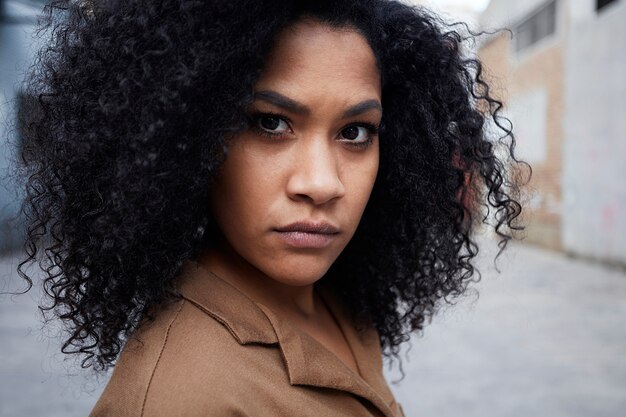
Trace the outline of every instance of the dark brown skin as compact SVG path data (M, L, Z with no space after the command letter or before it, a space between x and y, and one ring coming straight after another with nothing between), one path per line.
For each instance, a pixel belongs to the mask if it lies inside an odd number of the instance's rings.
M379 126L382 117L380 76L373 52L365 39L355 31L333 29L316 22L304 20L285 30L279 38L255 87L255 92L275 92L298 103L302 109L288 109L271 99L257 98L248 110L253 114L261 114L256 127L239 134L231 140L228 156L212 189L212 211L222 234L222 244L211 247L198 258L204 266L254 299L291 321L333 352L357 373L356 363L336 322L314 289L314 285L329 269L353 236L367 203L377 175L379 162L378 134L366 126ZM339 229L327 246L313 248L295 247L284 240L275 230L296 221L327 222ZM345 115L354 105L362 105L359 114Z

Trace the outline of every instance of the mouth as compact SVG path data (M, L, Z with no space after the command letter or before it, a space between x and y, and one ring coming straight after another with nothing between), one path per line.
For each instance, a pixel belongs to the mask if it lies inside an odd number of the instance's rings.
M298 222L277 228L274 230L287 245L297 248L323 248L329 245L336 239L340 232L339 228L329 223L323 222L319 223L309 222Z

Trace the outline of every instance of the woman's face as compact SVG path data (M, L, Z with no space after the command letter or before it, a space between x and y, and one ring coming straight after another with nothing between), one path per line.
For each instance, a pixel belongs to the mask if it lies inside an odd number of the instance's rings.
M343 250L355 232L375 182L379 161L379 147L377 131L382 116L380 76L373 52L363 36L352 30L339 30L311 21L301 21L280 34L255 87L255 100L248 109L253 127L233 137L229 145L229 153L211 190L212 212L223 234L232 270L242 269L236 264L247 263L269 278L290 285L308 285L322 277Z

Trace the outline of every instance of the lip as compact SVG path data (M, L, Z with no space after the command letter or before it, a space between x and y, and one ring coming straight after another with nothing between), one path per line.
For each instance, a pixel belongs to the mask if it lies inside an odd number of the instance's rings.
M340 231L337 227L329 223L323 222L308 222L297 222L277 228L274 230L282 240L290 246L298 248L322 248L331 244L336 238Z

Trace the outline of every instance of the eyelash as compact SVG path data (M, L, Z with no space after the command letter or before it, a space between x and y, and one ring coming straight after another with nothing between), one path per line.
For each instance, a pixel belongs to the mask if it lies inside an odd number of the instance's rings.
M291 124L291 120L287 117L279 113L269 112L262 112L257 113L250 114L250 123L253 130L258 134L265 137L272 138L283 135L280 133L271 133L258 126L259 120L263 117L271 117L280 118L289 125ZM366 129L368 133L368 139L362 142L353 142L346 140L349 146L356 148L366 148L372 144L375 136L379 133L379 128L371 123L365 122L358 122L358 121L349 124L342 129L342 131L351 127L362 127Z

